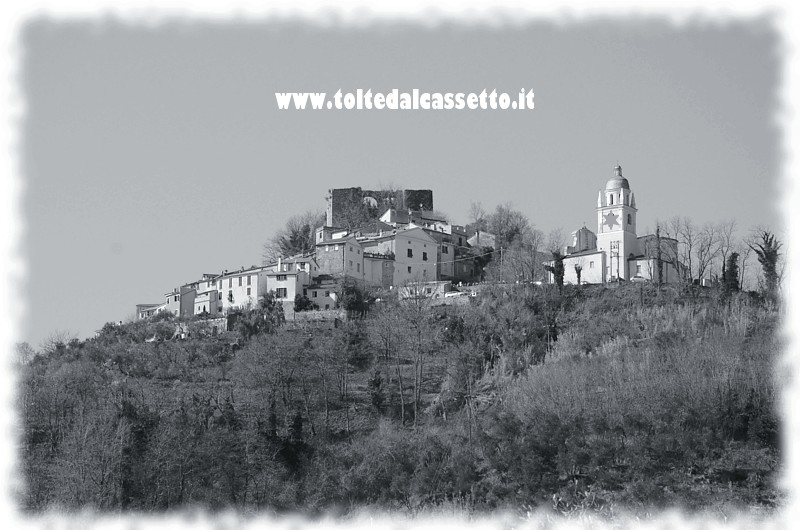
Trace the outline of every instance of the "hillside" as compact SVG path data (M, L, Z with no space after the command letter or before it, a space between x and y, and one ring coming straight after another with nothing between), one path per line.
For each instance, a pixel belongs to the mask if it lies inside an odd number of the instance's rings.
M636 285L568 287L490 286L463 305L431 306L428 301L375 303L365 315L334 326L300 327L282 325L274 307L243 315L234 331L214 333L203 320L183 321L190 331L188 340L172 339L177 324L170 316L118 326L107 325L96 339L61 344L22 367L18 407L25 427L20 442L21 466L28 484L20 502L31 512L48 508L155 511L195 506L253 511L351 514L365 509L400 510L407 514L445 512L465 515L501 509L523 512L533 507L567 514L588 511L605 517L624 510L641 516L672 505L707 513L735 510L769 514L782 498L775 485L781 460L774 365L783 348L778 335L779 314L753 295L724 296L714 289L679 290Z

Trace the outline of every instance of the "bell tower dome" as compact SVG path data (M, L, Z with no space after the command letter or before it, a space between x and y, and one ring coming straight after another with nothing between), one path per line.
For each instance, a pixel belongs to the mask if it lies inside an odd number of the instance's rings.
M612 279L618 278L628 280L631 276L628 263L628 259L638 254L636 228L636 216L637 210L634 196L627 178L623 177L621 165L615 165L614 174L607 182L604 189L600 190L598 194L597 215L598 224L597 237L597 249L606 252L607 278Z

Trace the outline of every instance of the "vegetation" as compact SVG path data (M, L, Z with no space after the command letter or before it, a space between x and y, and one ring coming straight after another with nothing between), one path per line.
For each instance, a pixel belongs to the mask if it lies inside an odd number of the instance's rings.
M324 224L326 215L322 212L310 210L304 213L289 218L283 228L279 229L263 247L263 259L265 263L271 263L277 261L281 257L311 254L315 249L315 229Z
M762 267L764 276L764 290L767 296L772 300L776 300L778 291L779 281L778 265L780 244L776 239L774 235L764 229L759 235L759 240L751 244L750 248L756 253L758 260Z
M622 285L613 287L489 286L467 304L434 307L428 300L370 302L355 290L342 292L351 318L335 329L287 327L273 301L238 317L234 331L213 333L207 320L178 320L169 316L123 325L106 325L96 339L55 343L22 365L19 407L22 419L21 462L27 485L20 502L29 510L97 508L103 510L165 510L183 507L342 514L364 509L396 509L411 513L447 510L466 515L491 510L540 508L565 513L590 511L604 516L625 509L637 514L672 505L712 512L721 507L773 507L780 501L775 482L781 459L776 383L771 368L781 349L774 306L755 294L708 289L688 297L681 288ZM175 339L176 326L186 326L189 339Z

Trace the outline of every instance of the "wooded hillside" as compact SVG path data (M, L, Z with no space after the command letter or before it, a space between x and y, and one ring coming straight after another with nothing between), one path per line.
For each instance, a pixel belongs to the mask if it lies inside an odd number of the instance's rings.
M20 466L28 483L20 501L31 512L48 508L150 511L199 506L210 509L341 514L366 509L473 514L485 510L543 508L565 513L587 510L604 516L622 509L640 514L672 505L706 511L722 506L761 510L775 506L779 498L775 485L780 462L778 388L773 369L782 349L774 307L755 296L693 287L656 289L653 285L567 286L489 286L467 304L437 307L425 300L375 302L365 316L334 326L297 328L283 324L275 305L243 314L235 330L213 335L202 319L187 321L191 336L186 340L172 339L177 321L168 316L119 326L107 325L96 339L57 344L21 367L18 408L24 428L20 440Z

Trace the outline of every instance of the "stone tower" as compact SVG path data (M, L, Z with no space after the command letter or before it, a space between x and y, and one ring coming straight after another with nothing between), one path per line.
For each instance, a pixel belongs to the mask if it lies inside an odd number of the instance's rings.
M618 165L614 169L614 175L608 180L604 189L599 191L597 206L597 218L598 222L597 239L597 249L606 252L606 278L612 280L617 278L629 280L631 276L628 264L628 259L635 256L639 253L636 230L636 216L637 210L634 195L627 180L622 174L622 167Z

